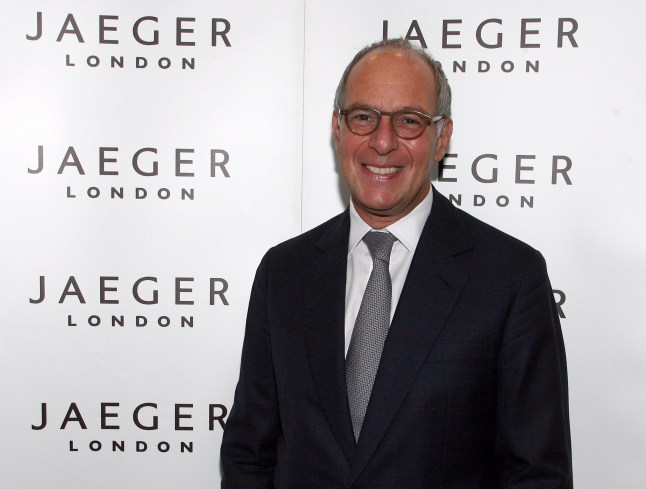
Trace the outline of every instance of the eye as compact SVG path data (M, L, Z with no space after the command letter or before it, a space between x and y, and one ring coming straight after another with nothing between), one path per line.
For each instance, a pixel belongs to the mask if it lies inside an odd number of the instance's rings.
M362 124L374 124L377 120L377 115L369 110L361 109L356 109L349 112L348 117L349 121L353 123Z
M415 128L421 127L424 123L421 117L416 114L412 113L403 113L396 116L395 122L398 126L402 127Z

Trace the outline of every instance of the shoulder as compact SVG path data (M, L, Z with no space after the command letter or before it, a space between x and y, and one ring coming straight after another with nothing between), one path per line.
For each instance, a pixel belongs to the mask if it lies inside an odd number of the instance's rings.
M528 244L516 238L452 205L446 197L435 191L433 207L430 222L429 231L443 234L451 249L457 254L461 251L472 251L464 256L486 268L511 267L518 272L532 261L544 262L541 253Z
M349 230L349 218L347 210L306 232L281 243L268 250L262 262L267 266L298 268L305 266L313 261L333 245L337 248L344 246L346 250Z

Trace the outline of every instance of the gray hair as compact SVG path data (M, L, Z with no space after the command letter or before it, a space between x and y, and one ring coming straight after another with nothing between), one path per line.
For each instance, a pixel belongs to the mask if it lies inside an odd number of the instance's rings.
M336 110L344 109L347 83L351 71L358 62L365 56L371 52L378 49L399 50L418 56L422 59L427 62L434 74L437 88L436 99L437 114L431 115L441 115L445 117L451 117L451 90L447 79L440 62L436 60L427 52L422 49L415 46L410 42L402 38L388 39L372 43L358 52L346 68L342 76L336 91L334 102L334 106Z

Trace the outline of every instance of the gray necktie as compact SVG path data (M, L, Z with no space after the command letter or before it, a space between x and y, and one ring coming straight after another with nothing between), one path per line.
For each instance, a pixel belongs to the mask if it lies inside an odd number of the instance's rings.
M390 254L396 237L388 232L369 231L363 238L373 259L373 266L354 326L346 359L346 380L349 404L355 440L358 440L370 397L390 323L390 315L392 295L392 287L389 266Z

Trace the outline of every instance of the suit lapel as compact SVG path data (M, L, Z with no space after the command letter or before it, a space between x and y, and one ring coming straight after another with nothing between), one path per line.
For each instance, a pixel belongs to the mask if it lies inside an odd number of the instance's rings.
M435 192L432 210L417 247L391 326L385 345L370 401L351 468L350 484L357 479L379 444L411 387L419 370L435 343L468 278L455 262L454 255L471 247L470 241L461 226L458 213L444 197Z
M321 239L317 245L322 253L307 270L303 280L305 317L304 324L305 343L315 386L321 406L325 414L331 430L347 459L351 460L355 447L347 400L345 373L344 342L344 320L347 252L349 229L349 218L347 210L340 218L340 223Z

